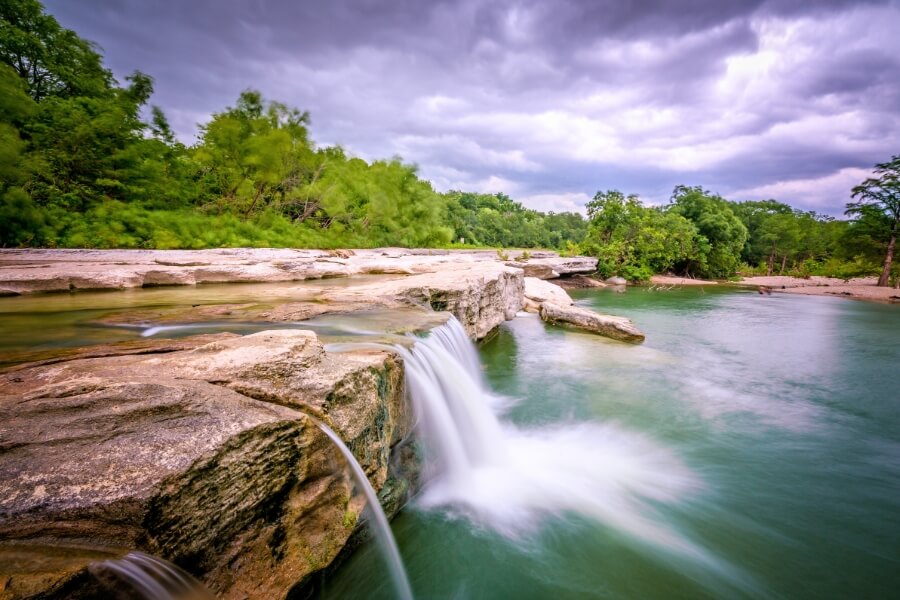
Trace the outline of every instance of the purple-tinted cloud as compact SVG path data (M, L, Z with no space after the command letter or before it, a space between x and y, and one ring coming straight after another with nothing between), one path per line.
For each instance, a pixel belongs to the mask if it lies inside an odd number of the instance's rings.
M733 199L773 197L802 207L840 215L851 188L873 164L900 152L900 6L899 2L706 0L624 2L583 0L477 1L355 0L326 3L224 0L149 3L138 0L94 0L89 4L52 0L47 7L64 25L99 43L117 77L139 68L156 78L154 102L164 108L183 140L192 141L197 123L229 104L248 86L312 113L314 138L324 144L339 144L364 159L402 155L439 187L505 191L537 209L572 210L599 189L618 188L662 203L676 183L702 185Z

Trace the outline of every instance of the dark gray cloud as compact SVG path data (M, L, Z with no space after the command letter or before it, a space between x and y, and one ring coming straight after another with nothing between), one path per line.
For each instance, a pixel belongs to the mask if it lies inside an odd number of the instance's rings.
M575 209L598 189L619 188L661 203L677 183L699 184L736 199L774 197L803 207L840 215L850 187L865 175L870 165L900 151L900 2L765 0L604 1L584 0L336 0L332 2L213 0L146 2L142 0L51 0L47 7L62 23L104 47L107 63L120 78L138 68L156 78L154 102L164 108L181 137L190 142L198 124L230 103L247 87L313 113L313 137L323 144L337 143L365 159L400 155L418 165L440 190L453 187L506 192L539 209Z

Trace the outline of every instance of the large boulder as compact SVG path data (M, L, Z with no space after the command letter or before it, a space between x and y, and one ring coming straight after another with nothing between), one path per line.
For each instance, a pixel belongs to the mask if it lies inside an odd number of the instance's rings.
M543 280L531 277L524 277L524 285L525 309L531 312L539 312L540 305L545 302L553 302L563 306L569 306L575 303L564 289L557 285Z
M586 331L614 339L631 342L640 342L644 340L644 335L628 318L600 314L588 309L574 306L567 306L551 302L545 302L541 304L540 313L542 320L549 323L570 325Z
M536 262L523 262L512 261L504 263L508 266L523 269L525 277L531 277L545 280L558 278L560 275L548 264Z
M528 261L528 264L535 265L545 265L551 268L555 272L562 276L578 274L589 274L596 271L598 262L596 258L580 256L569 257L551 256L553 257L533 258Z
M277 598L335 559L355 528L363 501L354 495L340 455L312 419L328 422L348 443L377 490L387 486L392 448L409 433L410 419L404 399L401 365L393 354L377 351L328 354L311 331L277 330L240 337L223 334L196 348L163 353L84 358L15 369L0 376L0 539L31 549L35 543L126 551L135 547L170 560L199 577L221 598ZM66 561L56 571L19 560L0 563L0 598L77 597L89 559Z
M570 277L559 279L556 283L565 289L581 289L604 288L608 285L592 277L579 274L577 274Z
M505 266L495 262L475 262L462 267L448 268L436 273L428 273L334 290L320 296L319 300L335 304L369 302L387 305L409 305L429 307L436 311L446 311L456 316L473 340L481 339L506 320L511 320L522 307L523 299L523 274L521 270Z

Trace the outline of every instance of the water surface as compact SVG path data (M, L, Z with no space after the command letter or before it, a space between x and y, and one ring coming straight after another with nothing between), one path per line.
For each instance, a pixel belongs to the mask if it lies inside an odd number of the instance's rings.
M595 439L577 441L584 451L571 460L594 462L598 473L620 464L647 486L670 489L671 462L646 462L647 453L671 453L698 483L641 509L683 543L667 544L622 527L614 515L604 519L575 510L555 511L548 503L546 514L523 528L498 527L470 515L462 506L410 506L392 524L416 595L422 598L870 598L895 597L900 585L900 392L896 381L900 359L900 312L896 307L835 299L700 288L656 292L637 288L622 294L595 290L573 293L580 305L630 317L647 335L646 344L634 346L542 324L533 314L510 321L480 352L490 387L509 401L500 418L506 428L538 438L591 428ZM372 547L356 553L325 586L325 598L390 598L392 591ZM521 490L509 488L509 500L492 507L505 518L519 507ZM565 484L575 492L589 484L589 474Z

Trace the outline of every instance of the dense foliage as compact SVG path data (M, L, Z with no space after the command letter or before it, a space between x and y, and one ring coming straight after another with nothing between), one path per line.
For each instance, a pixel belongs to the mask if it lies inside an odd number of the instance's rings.
M654 208L614 190L599 192L587 206L588 221L577 213L544 213L527 208L504 194L438 193L400 158L369 162L348 156L340 147L316 147L309 134L310 115L249 90L241 94L234 106L212 115L191 147L177 140L162 110L148 104L153 92L153 78L136 71L121 86L106 68L96 48L46 14L38 0L0 0L0 246L194 248L233 246L306 247L441 246L543 247L586 252L599 258L599 273L641 281L659 272L722 278L744 273L851 276L881 274L882 283L898 276L892 258L900 216L900 156L876 167L874 176L854 188L849 222L795 210L775 200L733 203L700 187L677 186L668 205Z
M848 211L857 217L852 221L839 221L829 216L796 210L775 200L731 202L698 187L677 186L674 190L670 204L658 207L646 206L634 195L626 197L619 191L598 192L587 206L589 225L581 250L599 258L598 270L602 276L621 275L631 280L644 280L656 273L669 272L695 277L726 278L737 274L791 275L803 277L822 275L844 278L878 275L891 255L896 241L897 219L888 204L862 201L848 205ZM891 276L897 282L898 268L888 266Z
M644 280L656 273L672 270L677 264L701 257L697 229L688 219L675 212L644 206L635 195L626 197L616 189L605 192L598 192L587 205L589 220L588 232L581 250L599 259L598 270L603 277L619 275L631 280Z

